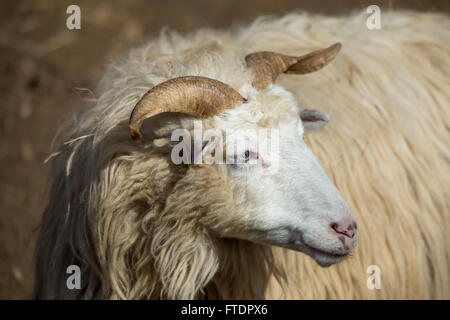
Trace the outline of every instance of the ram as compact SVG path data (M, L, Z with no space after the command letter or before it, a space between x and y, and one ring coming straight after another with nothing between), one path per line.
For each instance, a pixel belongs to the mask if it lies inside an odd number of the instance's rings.
M363 14L338 18L293 14L280 18L263 18L233 32L202 30L188 35L166 32L143 47L134 50L109 68L98 88L97 104L81 112L64 132L62 147L54 153L52 172L53 183L49 204L44 214L37 247L35 297L40 298L182 299L199 298L251 299L266 298L450 298L449 205L449 67L448 62L450 30L449 19L445 15L404 12L383 13L382 30L367 30ZM81 269L81 290L67 289L67 266L78 265ZM374 289L366 284L372 266L377 266L380 288ZM215 133L209 138L196 139L198 128ZM266 132L270 148L260 143L260 132Z

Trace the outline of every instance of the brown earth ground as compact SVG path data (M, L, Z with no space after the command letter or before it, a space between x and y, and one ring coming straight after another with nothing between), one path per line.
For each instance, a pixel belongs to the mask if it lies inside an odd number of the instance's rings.
M61 123L70 119L86 102L91 96L91 92L79 88L94 88L108 62L129 48L136 46L157 35L162 28L167 27L183 32L191 31L201 27L227 28L236 23L247 22L263 14L279 15L293 11L304 11L326 14L345 14L366 9L369 4L378 4L382 9L401 8L450 12L449 0L423 1L418 0L398 1L328 0L324 1L310 0L262 0L202 1L198 0L182 1L117 1L32 0L26 1L0 1L0 94L2 98L0 105L0 299L28 298L33 284L32 259L37 228L48 197L49 184L48 179L49 165L44 162L50 151L53 137ZM81 31L69 31L66 27L66 7L75 3L81 7Z

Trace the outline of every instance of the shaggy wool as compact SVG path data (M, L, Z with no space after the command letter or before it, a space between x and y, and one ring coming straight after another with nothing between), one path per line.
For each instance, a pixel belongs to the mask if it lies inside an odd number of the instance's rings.
M111 66L98 87L96 104L87 108L62 130L61 142L52 159L52 188L50 201L43 218L36 255L36 298L105 298L118 299L179 298L207 298L396 299L450 299L450 138L449 134L450 122L450 18L439 13L382 12L381 30L367 30L365 13L342 17L329 17L304 14L292 14L279 18L260 18L251 24L228 31L201 30L185 35L165 30L158 38L131 52ZM215 224L218 231L231 227L235 221L225 218L232 205L226 178L217 166L177 166L171 163L167 148L156 147L150 143L136 144L130 140L127 125L131 110L143 94L154 85L177 76L201 75L225 82L237 90L251 83L253 73L245 67L244 56L250 52L268 50L293 55L300 55L335 42L342 42L343 48L335 61L321 71L305 75L281 75L276 82L292 92L302 106L324 110L332 116L330 124L305 139L350 206L358 223L358 245L349 259L338 265L322 268L304 254L245 241L211 236L210 231L200 226ZM166 137L177 127L191 128L191 119L164 115L145 123L146 141ZM66 267L72 264L82 266L82 290L66 290ZM381 272L381 289L369 289L367 267L377 265ZM205 127L214 126L212 121L205 120Z

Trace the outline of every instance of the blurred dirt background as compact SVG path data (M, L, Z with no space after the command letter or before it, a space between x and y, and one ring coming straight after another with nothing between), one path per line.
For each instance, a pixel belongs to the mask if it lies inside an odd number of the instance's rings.
M155 36L165 27L185 32L204 27L226 28L236 23L248 22L263 14L279 15L293 11L305 11L330 15L340 15L367 9L367 5L378 4L382 9L405 8L414 10L450 12L450 0L425 1L417 0L392 1L334 0L238 0L132 1L30 0L26 1L1 1L0 6L0 153L0 299L15 299L28 298L33 284L32 259L37 228L48 197L49 182L47 176L50 165L43 162L50 153L52 140L61 123L68 120L87 103L86 99L92 98L91 92L79 88L94 88L106 66L113 58ZM71 3L81 7L81 30L67 30L66 25L66 9Z

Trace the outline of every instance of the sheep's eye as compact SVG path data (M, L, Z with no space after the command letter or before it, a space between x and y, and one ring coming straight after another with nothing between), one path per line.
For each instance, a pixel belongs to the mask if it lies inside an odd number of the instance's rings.
M256 162L259 158L258 154L248 150L244 151L246 152L242 152L236 155L235 154L234 162L237 166L238 168L240 164L245 166L249 164L256 164Z
M251 153L249 153L251 152L247 150L246 152L245 150L244 157L244 161L246 161L246 162L250 160Z

